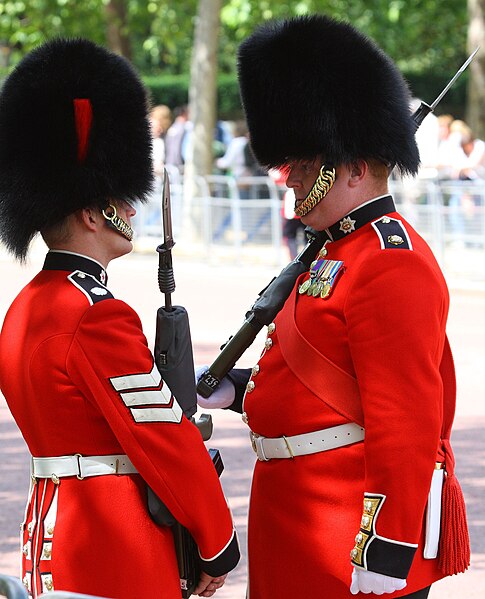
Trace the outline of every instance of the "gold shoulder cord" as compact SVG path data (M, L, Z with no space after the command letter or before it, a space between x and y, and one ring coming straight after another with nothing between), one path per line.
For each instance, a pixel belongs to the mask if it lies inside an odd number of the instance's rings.
M104 218L119 232L127 239L131 241L133 237L133 229L122 219L117 215L116 207L113 205L109 205L107 209L102 211ZM107 212L109 209L109 213Z
M307 214L325 197L332 187L335 181L336 175L335 168L328 168L324 165L322 165L318 176L312 188L303 202L297 207L295 206L294 212L299 217L305 216Z

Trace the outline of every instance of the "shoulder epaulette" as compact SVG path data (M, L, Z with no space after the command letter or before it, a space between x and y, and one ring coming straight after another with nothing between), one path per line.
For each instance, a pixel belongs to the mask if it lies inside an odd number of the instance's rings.
M401 221L397 219L388 216L384 216L371 223L379 238L381 249L389 249L393 248L413 250L411 241L405 228Z
M71 283L81 291L88 299L91 305L104 300L114 298L110 291L95 278L91 275L78 270L72 273L67 277Z

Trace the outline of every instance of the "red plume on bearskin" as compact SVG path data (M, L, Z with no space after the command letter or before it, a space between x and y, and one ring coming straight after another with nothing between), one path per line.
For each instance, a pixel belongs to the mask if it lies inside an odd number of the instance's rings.
M106 207L110 199L121 199L131 202L146 200L152 184L151 137L147 116L148 106L145 88L127 60L87 40L81 39L58 39L46 43L29 53L18 65L6 80L0 94L0 238L19 259L25 258L30 242L37 232L58 222L67 215L87 206Z
M238 54L238 69L242 101L248 124L252 148L259 162L269 167L282 166L290 158L309 158L321 154L327 164L337 165L350 162L358 158L377 159L396 167L403 173L416 173L419 165L419 154L415 140L415 127L411 119L409 89L403 77L393 62L375 43L348 24L320 15L315 15L265 23L241 44Z

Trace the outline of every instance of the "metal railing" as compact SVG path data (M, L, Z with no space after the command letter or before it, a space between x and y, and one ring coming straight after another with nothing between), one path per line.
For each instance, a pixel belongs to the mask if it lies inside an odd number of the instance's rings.
M205 256L224 257L232 261L255 260L270 264L283 265L289 260L284 247L282 235L281 192L271 177L246 177L238 179L222 175L212 175L197 179L195 193L183 223L183 181L177 173L171 173L172 209L175 238L190 247L199 247ZM445 272L453 276L457 275L485 281L485 181L439 181L435 179L390 180L390 187L399 211L429 243ZM156 196L146 207L135 227L139 235L160 237L160 197ZM152 221L145 218L146 214L152 214Z

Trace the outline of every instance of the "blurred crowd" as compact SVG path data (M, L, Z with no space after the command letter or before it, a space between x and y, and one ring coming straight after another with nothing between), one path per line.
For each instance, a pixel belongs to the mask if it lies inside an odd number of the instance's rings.
M419 176L423 178L435 178L441 180L466 180L485 179L485 142L478 138L467 123L448 114L437 116L429 114L416 133L422 164ZM153 139L153 149L154 171L158 176L163 170L164 165L175 167L182 172L191 142L192 126L187 105L177 107L172 111L168 106L158 105L151 110L151 120ZM214 172L231 175L235 177L264 175L269 174L260 167L253 155L248 140L248 133L245 121L241 120L235 122L217 121L213 140ZM419 100L415 100L414 109L419 105Z
M276 170L268 171L260 166L253 154L249 142L247 125L244 120L230 122L218 120L216 124L213 140L214 174L230 175L237 180L247 177L270 176L276 185L282 202L282 234L291 259L296 256L299 246L304 241L303 234L304 226L294 214L293 209L295 201L293 191L286 188L284 173ZM154 171L159 187L164 167L168 168L170 173L178 172L182 174L190 145L193 127L190 120L188 106L180 106L171 111L168 106L158 105L153 108L150 115L153 140L153 161ZM239 185L239 194L242 200L248 197L249 185ZM225 228L230 224L227 218L222 224Z
M448 114L437 116L429 114L417 131L416 136L421 158L421 166L417 180L406 182L408 200L417 201L420 193L414 187L422 180L430 180L441 183L465 181L478 183L485 178L485 141L478 138L467 123ZM291 259L295 257L304 240L303 232L304 226L293 213L294 199L293 191L286 188L284 172L276 171L267 171L260 166L252 153L245 121L241 120L231 122L219 120L216 124L213 139L214 174L229 175L240 181L247 177L270 176L277 187L281 202L282 235ZM150 115L153 139L153 165L159 189L164 167L168 168L170 174L182 174L192 139L193 128L187 105L177 107L172 111L166 104L153 107ZM458 191L446 196L445 204L450 208L449 218L452 230L459 235L465 235L466 218L473 217L475 206L481 202L480 196ZM247 199L249 186L242 183L239 187L240 199ZM415 99L411 108L415 111L421 103ZM227 228L231 217L226 217L222 225Z
M417 141L421 158L421 169L419 174L420 178L435 178L439 180L468 180L485 179L485 142L477 137L468 124L462 120L456 119L450 114L437 116L430 114L426 118L416 134ZM416 100L416 106L420 103Z

